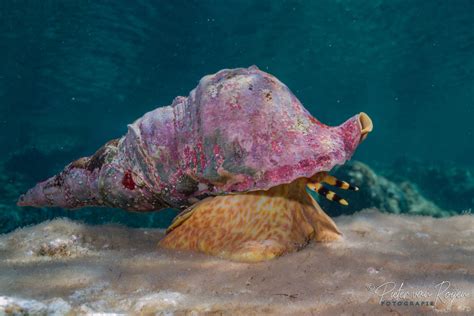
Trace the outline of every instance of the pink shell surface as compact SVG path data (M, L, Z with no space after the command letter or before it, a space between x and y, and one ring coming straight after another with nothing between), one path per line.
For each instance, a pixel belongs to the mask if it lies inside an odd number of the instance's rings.
M283 183L289 183L300 177L310 177L321 171L327 171L349 159L360 141L361 135L358 114L337 127L330 127L321 123L308 112L286 86L273 76L254 67L225 70L204 77L188 97L177 97L170 106L160 107L146 114L130 125L127 134L120 139L109 142L91 156L70 164L60 173L38 184L19 199L18 204L24 206L58 206L68 208L75 208L93 205L109 206L138 211L148 211L168 207L186 207L200 198L211 195L267 189Z

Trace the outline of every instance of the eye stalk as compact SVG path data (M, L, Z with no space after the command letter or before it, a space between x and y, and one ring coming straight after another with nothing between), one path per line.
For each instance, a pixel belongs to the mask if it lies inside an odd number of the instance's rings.
M343 190L359 191L359 188L345 181L340 180L335 177L330 175L326 172L321 172L310 178L310 181L306 184L306 188L322 196L331 201L334 201L340 204L346 206L350 204L347 201L332 191L323 186L322 183L330 184L328 185L332 186L337 187Z

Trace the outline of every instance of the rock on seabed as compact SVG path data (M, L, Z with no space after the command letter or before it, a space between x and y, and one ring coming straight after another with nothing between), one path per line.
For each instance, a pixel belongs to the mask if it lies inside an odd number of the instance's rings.
M303 250L272 261L254 264L231 262L199 254L157 249L157 242L163 235L163 230L135 229L118 226L90 226L69 220L59 219L22 229L0 236L0 315L9 314L87 314L98 312L137 314L159 313L180 315L189 313L268 314L327 315L375 314L409 314L432 313L445 315L451 313L474 314L474 217L467 215L439 219L401 215L384 214L374 210L366 210L350 216L341 216L334 219L344 235L344 240L327 244L311 243Z

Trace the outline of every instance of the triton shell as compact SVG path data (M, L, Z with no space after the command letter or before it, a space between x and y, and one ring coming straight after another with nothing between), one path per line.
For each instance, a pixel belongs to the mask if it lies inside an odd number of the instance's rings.
M321 171L327 171L349 159L364 136L364 128L369 118L363 113L354 116L339 126L331 127L320 122L309 113L287 87L275 77L253 66L249 68L226 69L202 78L196 88L186 97L176 97L171 105L155 109L129 125L127 134L121 138L108 142L92 156L82 158L68 165L61 173L37 185L20 198L18 204L24 206L57 206L67 208L77 208L92 205L109 206L138 211L155 210L166 207L186 207L207 196L269 189L281 184L289 183L301 177L310 177Z

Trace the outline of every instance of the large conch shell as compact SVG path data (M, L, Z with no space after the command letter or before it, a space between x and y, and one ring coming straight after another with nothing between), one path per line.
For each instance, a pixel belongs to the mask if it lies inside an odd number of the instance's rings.
M71 163L59 174L38 184L19 199L18 204L22 206L57 206L67 208L77 208L94 205L115 207L133 211L151 211L169 207L189 209L173 224L170 235L187 229L185 223L201 217L202 211L215 220L218 208L211 206L218 201L224 203L244 199L250 206L249 196L264 196L271 202L275 194L288 200L304 200L303 205L313 205L317 202L309 196L306 188L344 204L345 200L321 186L320 181L344 188L351 186L329 176L326 172L349 159L358 145L372 129L372 122L365 112L355 115L339 126L331 127L320 122L311 115L285 85L271 75L253 66L249 68L228 69L203 77L188 97L177 97L170 106L161 107L149 112L128 126L128 133L120 139L109 141L92 156L81 158ZM225 251L210 251L161 242L172 248L194 249L238 259L232 245ZM235 214L231 207L223 208L217 213L223 216ZM212 232L211 221L204 221L200 231ZM256 207L245 209L249 217L257 216ZM229 231L233 231L234 224L228 219ZM181 243L193 243L188 236ZM250 261L248 253L240 259Z

